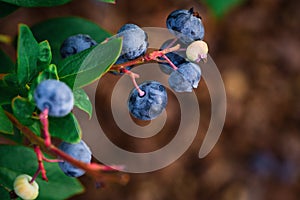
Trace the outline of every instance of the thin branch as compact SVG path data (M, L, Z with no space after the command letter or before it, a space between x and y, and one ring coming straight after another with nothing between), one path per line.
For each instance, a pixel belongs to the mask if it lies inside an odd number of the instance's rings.
M11 113L7 112L5 112L8 117L13 124L27 137L32 144L35 144L39 146L45 152L52 155L56 155L57 157L62 159L77 167L82 169L86 171L86 173L90 175L96 179L97 181L102 182L108 181L111 182L116 182L122 184L126 184L129 180L129 176L126 174L110 174L112 173L106 174L104 173L107 168L107 166L95 163L85 163L74 158L59 149L52 144L50 146L46 147L45 142L45 140L40 137L39 137L32 132L29 128L21 124ZM111 167L110 169L112 168L116 170L118 170L118 169L115 165L115 167ZM121 169L121 166L118 168Z

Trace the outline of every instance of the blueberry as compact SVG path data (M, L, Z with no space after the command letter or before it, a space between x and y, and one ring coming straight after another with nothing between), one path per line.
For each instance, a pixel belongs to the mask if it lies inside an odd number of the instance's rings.
M279 161L273 153L269 151L258 151L260 152L256 152L252 157L250 161L250 167L252 171L253 172L260 177L265 178L269 178L272 176L276 176L277 174L280 170L280 163Z
M189 10L185 10L185 9L173 11L167 18L166 24L169 31L173 34L183 42L187 44L192 42L196 40L202 40L204 37L205 30L200 17L193 11L193 7Z
M138 26L134 24L125 24L120 28L118 32L117 37L122 37L123 39L122 49L121 56L129 60L132 60L137 58L145 54L146 51L148 46L148 42L147 40L148 38L146 32L143 30Z
M97 42L90 37L89 35L85 34L78 34L69 37L63 42L60 48L60 53L63 59L64 58L73 55L91 47L97 45Z
M168 80L170 86L174 91L179 92L191 92L193 88L197 88L199 82L201 77L201 70L199 66L194 63L190 62L188 62L180 65L179 65L177 70L172 72Z
M90 163L91 161L91 153L90 149L82 139L79 143L71 144L72 143L63 142L59 145L59 149L70 155L72 157L78 160L86 163ZM77 177L82 176L85 172L85 171L81 169L74 166L68 162L64 161L63 162L59 162L59 166L64 173L69 176L73 177Z
M139 85L140 89L144 91L145 92L144 96L140 96L137 90L135 89L132 90L129 96L128 103L128 107L131 114L135 117L142 120L151 120L157 117L165 108L167 104L167 95L166 90L164 86L158 82L154 81L146 81Z
M49 116L60 117L62 117L66 115L73 109L74 103L74 99L73 94L70 88L63 82L57 80L49 79L50 80L45 80L40 83L36 88L34 92L34 98L38 108L42 111L46 108L50 109L49 110Z
M185 58L185 54L182 52L172 52L165 54L168 58L169 59L171 60L173 64L177 67L181 64L187 62ZM179 42L175 42L174 44L171 44L174 41L174 39L170 39L165 42L164 42L160 48L160 50L161 50L172 47L178 44L180 44L180 47L183 48L187 45L185 45ZM171 74L174 70L170 64L168 63L159 62L159 64L161 71L167 74ZM164 58L160 58L161 60L165 60ZM170 47L170 44L172 45Z

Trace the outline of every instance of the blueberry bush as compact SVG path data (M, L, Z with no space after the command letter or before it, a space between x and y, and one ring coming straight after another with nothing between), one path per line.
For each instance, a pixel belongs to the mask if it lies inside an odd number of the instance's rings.
M197 87L201 77L201 70L197 62L205 62L208 51L207 45L195 43L203 40L205 32L201 17L191 8L174 10L166 19L166 26L174 36L174 40L165 42L161 48L149 51L148 47L147 34L138 26L134 24L124 24L114 36L96 24L83 18L73 17L63 17L46 20L30 27L25 24L19 24L17 38L0 35L0 42L15 44L17 57L15 63L0 49L0 130L1 138L7 138L0 146L0 199L14 199L19 197L23 199L66 199L76 194L81 193L84 189L78 180L73 178L81 176L85 173L93 177L98 186L110 181L125 184L128 180L128 175L118 172L121 166L106 166L92 161L92 152L82 139L82 130L72 110L75 106L91 116L92 112L92 105L83 87L92 83L108 72L118 75L128 75L132 80L134 87L128 98L128 109L133 117L143 120L152 120L162 113L167 104L167 93L165 87L158 82L150 81L137 85L135 80L139 75L130 71L133 66L148 62L158 62L163 72L169 74L169 85L176 92L190 92ZM66 4L72 0L26 0L22 1L0 0L0 17L4 17L21 7L51 7ZM180 47L188 49L194 47L192 51L186 51L186 55L178 51ZM101 0L106 3L117 3L113 0Z

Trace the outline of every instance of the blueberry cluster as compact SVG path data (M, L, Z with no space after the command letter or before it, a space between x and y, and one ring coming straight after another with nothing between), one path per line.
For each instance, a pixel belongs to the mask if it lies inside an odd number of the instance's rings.
M170 39L163 43L159 50L167 49L179 44L181 49L186 49L186 51L172 52L167 53L160 57L161 62L159 64L161 71L169 75L169 86L176 92L192 92L193 88L197 88L199 82L201 77L201 69L195 62L204 61L206 58L208 50L206 43L202 40L204 37L204 27L200 17L192 8L188 10L176 10L170 13L170 14L167 18L166 23L168 30L177 38L173 39ZM142 120L150 120L156 118L163 110L166 106L167 100L167 96L165 90L163 90L161 84L153 81L143 82L139 87L145 92L145 96L140 96L137 90L135 89L130 93L128 101L128 107L131 114L135 117Z
M159 58L159 64L161 71L169 75L169 86L176 92L190 92L197 87L201 77L201 68L194 62L205 61L207 55L208 49L206 44L203 40L205 31L201 18L192 8L188 10L184 9L172 11L166 19L166 25L169 30L176 38L168 40L161 46L160 50L167 49L179 44L181 49L185 49L187 51L169 52ZM146 81L131 91L128 100L128 107L131 114L135 117L142 120L150 120L154 119L165 109L167 102L167 95L165 87L156 81ZM115 64L122 64L136 59L145 55L148 47L148 37L146 32L138 26L134 24L124 24L113 38L122 37L122 48L121 53ZM97 44L92 38L87 35L80 34L67 38L61 46L61 54L63 58L79 52L92 46ZM109 71L117 75L125 73L124 68L114 71ZM130 71L133 66L126 66L125 69Z
M208 49L206 43L202 40L204 37L204 27L201 18L197 12L194 12L193 8L188 10L182 9L171 12L167 18L166 25L169 30L176 38L180 40L179 45L180 43L181 48L186 48L185 56L181 52L177 53L173 52L166 54L169 59L177 68L176 70L169 64L159 64L162 71L170 75L168 82L171 88L176 92L191 92L193 88L197 88L199 82L201 77L201 70L199 66L192 62L198 62L201 60L206 60ZM164 43L161 47L161 49L167 48L170 40Z

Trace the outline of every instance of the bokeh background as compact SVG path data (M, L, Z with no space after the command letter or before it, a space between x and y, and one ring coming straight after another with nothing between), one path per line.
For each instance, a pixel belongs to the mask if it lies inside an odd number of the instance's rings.
M224 80L227 96L227 116L223 132L217 144L209 155L202 159L198 159L198 152L206 132L210 118L210 98L204 81L202 80L196 92L200 103L201 117L199 132L192 145L175 163L159 171L142 174L130 174L131 179L127 185L110 184L103 189L96 189L93 179L88 176L83 176L80 180L86 188L86 192L71 198L72 200L95 199L158 200L196 200L200 199L223 200L299 200L300 192L299 172L300 160L300 106L299 102L300 88L300 25L300 1L294 0L246 0L228 10L224 15L217 17L207 4L200 0L157 0L145 1L133 0L123 1L119 0L115 5L98 2L91 0L76 0L66 5L50 8L21 8L8 16L0 19L0 34L17 35L17 24L21 22L31 26L46 19L62 16L78 16L89 19L113 34L125 23L135 23L142 27L166 27L165 22L166 18L171 11L177 9L194 7L201 15L206 29L205 41L208 43L211 55L218 67ZM100 92L97 98L103 103L98 108L107 121L103 122L111 132L110 137L116 144L126 149L140 152L161 147L173 138L171 129L147 140L141 140L128 137L123 134L110 119L111 113L106 109L110 102L105 92L110 92L108 87L106 91ZM4 50L11 58L15 59L15 49L11 46L0 43L0 48ZM119 78L108 74L102 78L108 83L114 83Z

